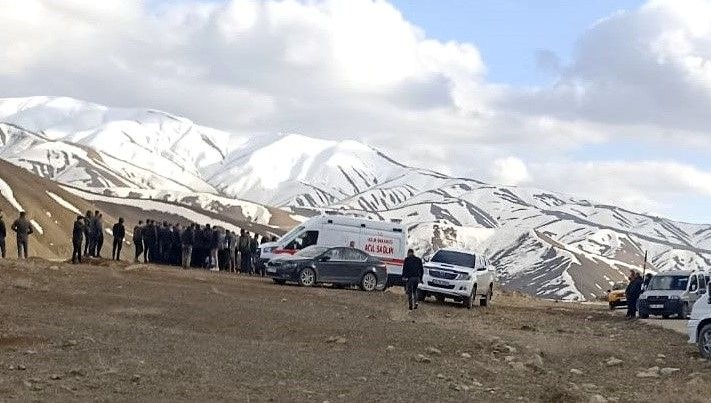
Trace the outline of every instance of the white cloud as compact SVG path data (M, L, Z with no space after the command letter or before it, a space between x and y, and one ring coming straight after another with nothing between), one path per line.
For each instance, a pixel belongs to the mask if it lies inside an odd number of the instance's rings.
M494 183L505 185L520 185L532 180L526 165L521 159L514 157L498 158L493 162L491 176Z

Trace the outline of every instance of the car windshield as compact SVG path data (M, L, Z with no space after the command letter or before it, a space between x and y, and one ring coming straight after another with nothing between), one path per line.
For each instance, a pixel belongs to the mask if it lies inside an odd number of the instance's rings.
M619 283L615 283L612 289L613 290L617 291L620 290L625 290L627 286L627 283L621 282L617 282Z
M296 256L307 258L313 258L320 255L321 254L328 250L328 248L316 246L312 246L305 248L296 253L295 256Z
M472 254L458 252L452 251L440 250L433 256L431 260L432 262L441 263L459 266L464 267L473 268L475 265L476 256Z
M648 290L668 290L683 291L687 289L688 276L670 275L657 275L652 278L649 284Z

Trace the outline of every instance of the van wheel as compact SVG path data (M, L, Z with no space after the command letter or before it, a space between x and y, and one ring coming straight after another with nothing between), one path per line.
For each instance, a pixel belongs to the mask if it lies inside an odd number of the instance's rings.
M445 296L440 294L436 294L435 297L436 301L441 304L442 302L443 304L445 300Z
M299 274L299 285L306 287L312 287L316 282L316 275L314 270L310 268L306 268L301 270Z
M279 284L277 285L282 285L286 284L286 280L278 279L273 279L274 283Z
M484 307L488 306L489 303L493 297L493 285L490 285L486 296L480 299L480 306Z
M360 287L363 291L370 292L375 290L377 286L377 277L372 273L367 273L362 277Z
M699 334L697 342L699 350L701 357L707 359L711 359L711 324L706 324L702 329Z

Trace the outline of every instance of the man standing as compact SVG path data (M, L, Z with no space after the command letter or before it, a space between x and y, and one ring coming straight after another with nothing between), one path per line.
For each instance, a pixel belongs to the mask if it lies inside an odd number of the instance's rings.
M101 213L98 210L94 212L92 231L94 243L94 247L91 255L100 259L103 246L104 235L103 237L103 218Z
M92 231L93 225L93 216L91 211L87 211L85 216L84 227L84 239L85 237L84 255L85 257L89 256L92 252L95 242L93 240L93 235Z
M236 272L236 258L238 238L235 232L229 230L227 236L228 249L227 253L228 255L228 270L233 273Z
M189 269L191 265L191 261L193 250L193 246L195 242L195 223L186 228L181 235L182 253L182 265L183 269Z
M143 226L143 221L139 221L137 225L133 229L133 241L135 250L135 254L134 263L139 263L139 258L143 252L143 240L142 236Z
M26 216L26 212L22 211L20 214L19 218L12 223L11 229L16 232L18 256L18 258L24 257L26 260L28 257L28 243L29 235L33 234L33 229L31 223L27 220Z
M254 272L251 260L250 246L251 242L249 231L245 231L243 235L240 238L240 243L239 247L241 256L241 271L244 273L249 273L251 276Z
M0 257L5 258L6 258L6 238L7 234L6 227L2 210L0 210Z
M73 227L72 236L73 253L72 254L72 264L81 263L82 253L82 244L85 232L85 222L84 224L85 217L81 215L78 215Z
M113 238L112 257L113 260L120 261L121 252L123 243L125 236L125 232L124 219L119 217L119 221L114 225L112 230L113 234Z
M628 306L627 315L627 319L631 320L636 318L637 308L637 303L640 295L642 291L642 283L643 281L640 274L636 270L631 270L629 279L630 281L626 289L627 304Z
M259 245L259 235L255 233L253 238L250 241L250 254L251 264L255 271L257 275L266 276L266 267L264 268L259 267L257 260L257 253Z
M423 273L423 264L420 258L416 257L413 250L409 249L403 266L402 277L405 284L405 289L408 300L409 310L417 309L418 305L417 292L418 286L422 281Z

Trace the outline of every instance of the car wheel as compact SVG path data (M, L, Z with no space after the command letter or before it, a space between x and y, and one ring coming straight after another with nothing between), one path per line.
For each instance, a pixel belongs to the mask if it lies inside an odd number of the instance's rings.
M480 306L484 307L488 306L489 303L493 297L493 285L490 285L486 296L480 299Z
M282 285L286 284L286 280L278 279L273 279L274 283L279 284L277 285Z
M377 277L372 273L367 273L362 277L360 286L363 291L370 292L375 290L377 286Z
M299 285L306 287L310 287L316 284L316 275L314 270L310 268L305 268L299 272Z
M699 348L699 352L702 358L711 359L711 324L706 324L701 330L697 342Z
M444 303L445 299L445 296L440 294L436 294L435 297L436 301L439 303Z

